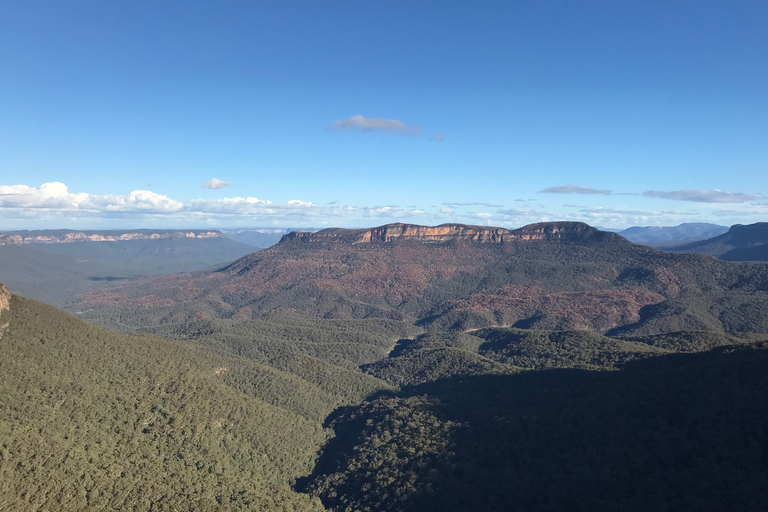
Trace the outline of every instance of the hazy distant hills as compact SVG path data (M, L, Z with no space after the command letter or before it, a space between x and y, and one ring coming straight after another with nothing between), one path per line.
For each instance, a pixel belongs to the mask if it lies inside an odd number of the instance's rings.
M221 233L235 241L261 248L266 248L276 244L280 241L283 236L293 231L314 231L316 230L284 228L237 228L235 229L220 229Z
M634 243L642 244L657 247L663 247L670 244L679 244L712 238L728 231L729 227L706 223L684 223L677 226L666 227L650 226L634 226L617 233Z
M396 224L363 230L330 229L312 233L291 233L275 246L247 256L215 272L178 275L116 284L108 289L81 295L71 307L88 319L116 329L129 330L163 324L179 324L200 318L229 318L240 321L287 309L308 315L331 318L385 318L407 320L432 330L465 329L502 325L534 329L582 329L629 334L655 334L678 330L718 330L768 332L768 265L727 263L704 255L670 253L631 243L615 233L603 232L581 223L560 222L536 224L515 230L457 225L430 227Z
M677 252L692 252L712 255L727 261L768 261L768 221L749 225L734 225L725 233L709 239L687 244L674 245L664 249Z
M5 283L16 293L59 305L75 293L101 286L108 281L146 275L160 275L191 271L221 266L251 252L256 248L229 239L216 230L111 230L99 231L41 230L37 231L13 231L0 233L0 281Z

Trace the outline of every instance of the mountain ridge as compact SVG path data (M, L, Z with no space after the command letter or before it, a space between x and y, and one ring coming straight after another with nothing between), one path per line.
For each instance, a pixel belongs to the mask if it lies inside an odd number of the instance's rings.
M506 243L518 241L525 241L568 238L604 233L584 223L578 222L559 221L530 224L514 230L498 227L470 225L451 223L442 224L437 226L425 226L413 224L394 223L376 227L359 229L329 228L316 232L302 232L294 231L283 236L279 243L283 244L295 241L306 243L341 242L353 244L383 242L392 242L398 240L411 240L425 242L446 242L458 240L486 243Z
M0 232L0 246L11 245L72 243L88 241L95 242L108 242L178 238L197 239L226 238L219 230L165 230L137 229L135 230L29 230Z

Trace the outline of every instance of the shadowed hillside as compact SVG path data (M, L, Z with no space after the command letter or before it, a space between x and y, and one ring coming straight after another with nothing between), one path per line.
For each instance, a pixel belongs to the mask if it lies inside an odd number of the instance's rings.
M342 412L332 421L338 436L327 447L312 477L302 483L332 510L388 511L565 510L608 510L745 511L761 510L768 498L768 429L764 420L768 412L768 346L764 343L744 348L722 348L702 354L665 356L630 363L621 371L548 370L505 375L457 376L406 388L397 397L382 397Z
M726 261L768 261L768 222L762 222L748 225L734 225L725 233L719 236L692 243L667 247L666 250L677 252L689 252L713 255Z

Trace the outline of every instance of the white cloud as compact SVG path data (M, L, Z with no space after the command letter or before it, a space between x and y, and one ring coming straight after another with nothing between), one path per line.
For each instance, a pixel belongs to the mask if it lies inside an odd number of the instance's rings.
M226 181L220 180L216 178L212 178L204 182L201 188L212 189L219 189L224 187L231 186L231 183Z
M94 195L86 193L70 193L67 186L58 182L50 182L34 188L24 185L0 186L0 216L6 218L48 220L63 219L62 215L72 218L104 219L128 216L162 218L172 222L196 221L203 216L218 216L228 219L235 217L249 218L294 219L300 215L307 218L326 217L349 217L359 212L359 208L348 206L318 207L314 203L295 199L282 204L251 197L235 197L215 199L195 199L183 202L146 190L136 190L124 195Z
M380 217L391 218L414 217L419 217L425 215L425 211L420 209L409 209L400 207L396 205L390 206L368 206L363 208L363 217Z
M461 207L462 206L483 206L491 208L497 208L502 207L502 205L480 202L443 202L442 205L445 206Z
M48 182L37 188L24 185L0 186L0 208L9 208L29 210L44 209L65 211L116 212L172 212L179 211L184 207L183 203L153 192L144 190L136 190L126 195L92 195L85 193L70 193L67 186L59 182Z
M341 130L359 130L365 132L375 132L396 133L408 136L415 136L420 135L422 131L420 127L394 119L368 118L358 114L350 117L344 120L335 119L335 128Z
M453 213L453 209L445 207L444 207L440 209L440 213L447 214L449 214Z
M687 201L705 203L742 203L764 199L767 196L757 193L735 193L717 190L698 189L700 190L682 190L665 192L661 191L647 191L643 192L643 196L648 197L658 198L681 201Z
M598 190L588 186L564 185L566 186L561 186L549 187L542 190L541 193L570 194L586 194L611 195L613 191L607 190Z

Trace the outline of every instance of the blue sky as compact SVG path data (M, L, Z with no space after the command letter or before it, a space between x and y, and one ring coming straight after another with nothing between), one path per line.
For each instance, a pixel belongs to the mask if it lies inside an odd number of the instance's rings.
M399 221L426 224L456 222L514 227L543 220L577 220L609 228L705 221L727 225L768 220L768 5L765 1L407 2L394 1L316 2L16 1L0 0L0 229L249 226L363 227Z

